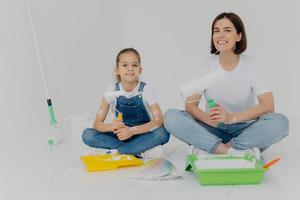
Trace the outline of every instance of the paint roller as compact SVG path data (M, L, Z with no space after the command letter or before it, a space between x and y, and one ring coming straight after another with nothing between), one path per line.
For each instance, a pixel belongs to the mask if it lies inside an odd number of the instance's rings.
M208 89L212 87L218 83L226 79L225 71L221 69L219 69L209 73L202 77L195 80L189 82L185 84L180 87L181 95L185 103L192 103L186 101L186 98L192 95L197 94L201 95L204 91L204 90ZM195 102L199 100L196 100L192 102Z
M39 68L40 68L40 72L43 84L46 97L47 101L49 118L50 118L50 128L47 141L49 146L51 146L59 144L64 141L64 136L62 130L62 129L58 124L56 120L53 107L51 98L49 96L48 89L45 76L43 63L42 60L39 47L36 31L33 21L31 9L29 0L26 0L27 13L29 18L31 29L33 36L34 44L37 56Z
M113 92L108 92L104 93L103 97L106 101L111 102L113 102L114 99L119 96L126 95L125 91L111 91ZM121 112L117 110L115 105L112 105L112 109L113 113L114 111L118 113L117 117L118 119L123 121L123 113L121 113Z

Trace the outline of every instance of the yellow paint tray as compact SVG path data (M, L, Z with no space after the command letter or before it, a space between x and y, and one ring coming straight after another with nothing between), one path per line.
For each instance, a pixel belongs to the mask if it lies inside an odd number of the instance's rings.
M109 170L113 170L122 167L135 166L142 165L143 161L139 159L132 155L127 155L123 154L115 155L109 154L111 155L94 155L84 156L80 157L80 158L85 165L87 170L87 171L92 172L96 171Z

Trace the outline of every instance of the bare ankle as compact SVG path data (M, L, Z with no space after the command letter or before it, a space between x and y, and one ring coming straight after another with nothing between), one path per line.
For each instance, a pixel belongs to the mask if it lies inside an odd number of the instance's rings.
M229 148L233 146L232 145L231 142L228 142L224 144Z
M227 153L229 149L229 147L225 144L221 143L221 145L220 143L216 149L215 149L214 153L217 154L227 154Z

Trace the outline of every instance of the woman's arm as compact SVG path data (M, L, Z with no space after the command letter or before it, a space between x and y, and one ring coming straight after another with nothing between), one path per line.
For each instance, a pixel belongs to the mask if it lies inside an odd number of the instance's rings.
M211 126L216 127L218 123L214 122L210 120L209 115L200 108L199 107L199 103L201 99L201 95L195 94L194 95L187 97L185 105L185 111L191 114L194 118Z
M272 92L268 92L260 95L257 97L258 99L259 104L243 112L234 113L230 114L232 115L231 118L232 123L233 123L250 120L255 119L263 115L263 114L270 113L274 112L274 101Z
M232 113L229 114L223 107L219 106L211 110L209 114L210 118L213 122L223 122L227 124L229 124L250 120L255 119L261 116L266 113L270 113L274 112L274 105L273 94L270 92L259 95L258 98L257 96L259 104L247 110L242 112Z

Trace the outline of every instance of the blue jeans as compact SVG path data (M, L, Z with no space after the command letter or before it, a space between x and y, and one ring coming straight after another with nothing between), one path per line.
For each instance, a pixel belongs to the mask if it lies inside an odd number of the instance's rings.
M97 129L88 128L84 130L82 137L83 142L87 145L93 147L97 148L112 149L117 149L120 154L129 154L136 155L152 148L159 145L162 145L168 142L170 135L163 127L153 130L153 131L138 135L136 135L126 140L119 140L116 134L112 132L107 132L103 133L96 130Z
M263 151L273 144L279 141L288 135L289 131L289 121L285 115L278 113L271 113L265 114L254 121L250 123L223 124L218 125L218 127L212 127L194 118L188 113L184 111L175 109L169 109L164 116L164 125L167 131L179 139L198 148L214 154L217 147L222 143L230 142L232 147L236 149L249 149L257 146L262 151Z

